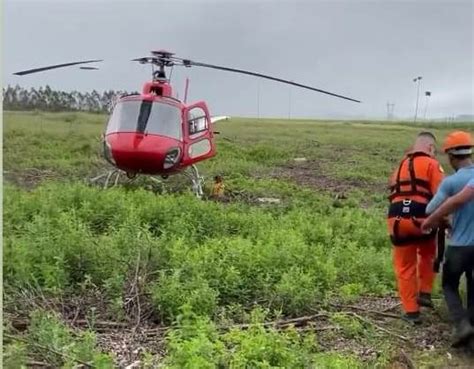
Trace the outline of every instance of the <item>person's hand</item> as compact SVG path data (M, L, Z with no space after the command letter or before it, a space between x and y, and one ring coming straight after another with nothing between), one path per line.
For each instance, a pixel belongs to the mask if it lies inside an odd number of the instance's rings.
M438 222L435 221L437 220L431 217L428 217L428 218L424 220L421 226L421 230L424 234L428 234L432 232L432 230L438 226Z
M440 225L441 225L446 228L448 229L452 228L451 227L450 217L448 216L446 216L440 219Z

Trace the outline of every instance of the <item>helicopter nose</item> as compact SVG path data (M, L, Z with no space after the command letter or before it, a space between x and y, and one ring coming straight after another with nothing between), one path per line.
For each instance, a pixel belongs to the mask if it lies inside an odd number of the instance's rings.
M146 135L138 133L115 133L107 136L107 140L111 148L117 167L126 171L147 174L160 174L173 169L178 164L183 152L181 142L168 137L153 135Z

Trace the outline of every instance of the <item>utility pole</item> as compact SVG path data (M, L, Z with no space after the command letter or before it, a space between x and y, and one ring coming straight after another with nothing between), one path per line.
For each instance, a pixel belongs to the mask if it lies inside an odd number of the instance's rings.
M393 103L387 102L387 120L392 120L393 118L393 113L395 104Z
M417 90L416 105L414 118L414 122L416 122L418 112L419 94L420 86L420 82L422 78L422 76L419 76L415 78L414 77L413 82L418 82L417 85Z

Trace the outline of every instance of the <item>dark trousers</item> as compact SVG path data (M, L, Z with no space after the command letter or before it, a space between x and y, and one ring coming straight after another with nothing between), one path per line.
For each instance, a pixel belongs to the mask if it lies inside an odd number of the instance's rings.
M443 268L442 284L445 300L449 310L452 319L456 324L463 320L470 319L472 324L474 324L474 282L473 278L474 266L474 246L449 246L446 251L445 260ZM467 283L467 309L464 308L461 297L459 293L459 286L460 280L463 274L465 274Z

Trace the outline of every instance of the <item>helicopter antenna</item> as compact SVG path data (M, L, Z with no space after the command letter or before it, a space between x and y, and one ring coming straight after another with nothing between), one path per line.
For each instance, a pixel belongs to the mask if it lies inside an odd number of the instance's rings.
M170 70L170 74L168 78L169 83L170 82L172 77L174 66L175 65L172 65Z
M184 100L184 104L185 102L186 104L187 100L189 85L189 79L187 76L185 86Z

